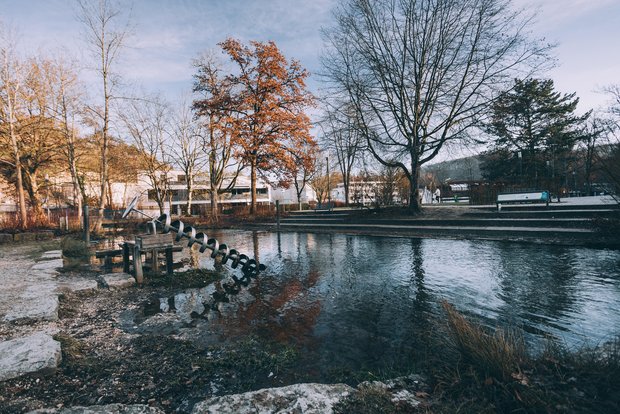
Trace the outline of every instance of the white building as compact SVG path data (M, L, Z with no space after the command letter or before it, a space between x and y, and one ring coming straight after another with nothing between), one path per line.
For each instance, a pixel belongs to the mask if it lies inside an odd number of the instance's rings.
M182 171L174 170L167 173L170 192L165 204L164 210L173 214L180 214L182 209L186 206L188 197L187 188L187 178ZM251 183L249 177L240 175L232 188L218 197L218 203L224 208L229 208L241 205L249 205L251 201ZM205 214L210 208L210 187L209 182L205 174L197 174L194 179L192 203L192 214ZM135 194L142 194L137 206L145 212L158 213L159 209L155 196L155 191L147 175L141 174L138 177L138 190ZM257 182L257 204L270 204L272 200L272 191L270 186L260 179Z
M300 200L298 200L296 190L293 184L288 188L276 188L272 189L272 201L279 201L281 205L287 205L298 204L299 201L303 204L313 203L317 201L317 197L315 192L310 185L306 184L303 189L301 195Z

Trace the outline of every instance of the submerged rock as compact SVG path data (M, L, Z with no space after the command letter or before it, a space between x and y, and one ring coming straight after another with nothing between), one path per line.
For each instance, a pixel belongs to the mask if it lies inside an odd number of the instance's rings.
M37 333L29 336L0 343L0 381L3 381L30 373L49 374L54 373L61 360L61 347L59 342L54 340L51 336L43 333Z
M234 413L239 414L280 413L328 414L333 412L333 406L354 391L352 387L344 384L335 384L331 385L310 383L306 384L297 384L285 387L265 389L246 393L211 398L195 405L192 414L215 414Z
M109 405L81 407L81 406L70 408L41 409L29 412L28 414L163 414L163 411L157 408L144 405L134 405L110 404Z

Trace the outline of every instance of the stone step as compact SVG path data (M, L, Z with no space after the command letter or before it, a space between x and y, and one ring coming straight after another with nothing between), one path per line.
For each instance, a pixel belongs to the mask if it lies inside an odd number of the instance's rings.
M287 224L291 223L300 224L304 224L311 226L315 224L365 224L388 225L417 226L424 226L491 227L550 227L573 228L588 228L592 227L592 220L587 218L544 218L540 219L516 218L495 218L435 219L417 219L413 218L409 219L405 218L393 219L372 219L360 220L353 217L349 217L345 219L319 218L296 218L290 218L282 219L280 224Z

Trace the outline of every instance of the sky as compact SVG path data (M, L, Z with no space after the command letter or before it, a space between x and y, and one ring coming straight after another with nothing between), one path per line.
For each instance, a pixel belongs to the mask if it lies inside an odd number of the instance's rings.
M117 70L126 83L150 92L159 91L172 101L191 92L193 72L192 61L207 50L217 50L217 43L231 36L245 42L252 40L266 41L273 40L288 58L295 58L314 75L320 71L319 57L322 49L321 28L332 24L332 8L339 4L337 0L121 0L124 11L131 14L131 33ZM579 112L606 106L607 97L599 91L608 84L620 83L620 0L512 0L515 6L534 11L537 17L532 34L558 44L554 52L558 66L541 76L553 79L557 90L563 93L576 92L580 99ZM87 62L86 45L81 40L82 27L77 20L76 2L72 0L0 0L0 19L17 30L20 48L27 53L41 52L53 54L61 50L83 62ZM320 87L316 76L311 75L309 87L315 91ZM88 81L95 81L94 75L86 70L82 77Z

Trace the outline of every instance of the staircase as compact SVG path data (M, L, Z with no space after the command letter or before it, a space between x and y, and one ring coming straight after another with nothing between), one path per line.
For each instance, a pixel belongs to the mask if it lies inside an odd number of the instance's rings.
M617 244L617 240L602 236L594 230L594 220L620 216L620 210L617 205L569 205L553 204L548 207L532 205L523 205L504 207L501 212L490 206L477 208L445 207L427 207L424 214L419 217L390 217L380 213L371 213L370 211L348 210L292 212L280 221L280 230L301 231L336 232L363 234L393 235L419 237L478 238L500 240L521 240L568 244L584 244L605 247Z

